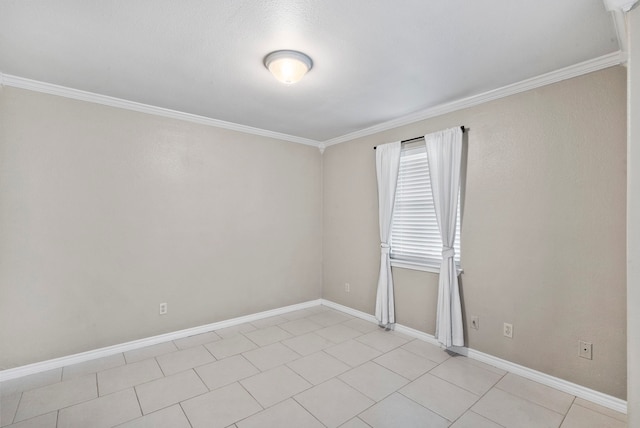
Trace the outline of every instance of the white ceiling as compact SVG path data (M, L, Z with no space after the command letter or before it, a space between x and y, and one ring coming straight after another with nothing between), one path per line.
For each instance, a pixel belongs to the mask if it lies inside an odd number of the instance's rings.
M0 72L12 75L322 142L457 100L483 93L620 50L613 19L600 0L277 0L0 0ZM305 52L315 61L312 71L299 83L288 87L275 80L261 64L265 55L277 49L293 49Z

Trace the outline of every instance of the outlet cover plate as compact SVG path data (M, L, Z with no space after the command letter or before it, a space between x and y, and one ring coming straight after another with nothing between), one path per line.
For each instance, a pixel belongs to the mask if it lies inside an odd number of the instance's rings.
M477 316L472 316L471 319L471 327L476 330L479 330L479 317Z
M593 347L592 343L583 341L579 341L579 357L587 359L592 360L592 351Z
M508 323L504 323L503 328L503 335L508 338L512 338L513 336L513 328L512 324Z

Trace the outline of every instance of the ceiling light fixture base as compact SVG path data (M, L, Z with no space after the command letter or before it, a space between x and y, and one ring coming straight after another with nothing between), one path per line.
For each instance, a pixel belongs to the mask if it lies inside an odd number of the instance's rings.
M264 63L265 67L281 82L289 85L298 82L313 66L313 62L309 56L301 52L292 50L280 50L269 53L265 58Z

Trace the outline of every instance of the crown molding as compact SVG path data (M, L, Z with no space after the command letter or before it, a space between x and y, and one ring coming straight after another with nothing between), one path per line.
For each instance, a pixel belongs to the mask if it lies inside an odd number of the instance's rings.
M628 45L627 30L627 26L626 22L625 13L619 9L615 9L610 12L611 16L615 29L617 38L621 53L624 57L622 63L622 64L626 64L627 60Z
M605 7L608 11L612 11L619 10L623 12L627 12L631 10L638 1L639 0L603 0Z
M625 63L628 57L624 51L618 51L603 56L486 92L426 109L363 129L327 140L323 142L229 122L112 97L6 74L0 73L0 86L4 85L24 89L135 111L251 134L317 147L322 154L327 147L413 123L509 96L607 68Z
M614 25L620 49L625 55L628 50L627 23L626 22L625 14L635 7L638 0L603 0L606 10L610 12ZM626 57L625 62L626 64Z
M328 140L321 143L326 147L388 130L463 109L476 106L488 102L579 76L624 63L627 55L620 51L617 51L603 56L528 79L493 90L423 110L364 129Z
M314 140L234 123L150 105L76 89L7 74L0 73L0 85L35 91L83 101L170 118L210 126L271 138L307 145L316 147L320 147L320 142Z

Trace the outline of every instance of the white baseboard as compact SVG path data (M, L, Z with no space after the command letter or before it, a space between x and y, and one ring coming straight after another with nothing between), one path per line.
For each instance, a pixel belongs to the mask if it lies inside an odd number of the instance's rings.
M84 352L18 367L0 371L0 382L41 372L104 357L161 343L236 325L307 308L320 305L321 299L310 301L239 317L214 323L168 333Z
M378 323L374 315L371 315L361 311L342 305L326 299L321 299L321 304L328 307L342 312L364 320L369 321L373 323Z
M374 316L358 310L324 299L319 299L310 301L227 320L133 341L19 367L0 371L0 382L95 359L148 346L236 325L315 306L322 305L373 323L378 323ZM559 378L465 347L455 347L450 349L457 353L493 366L520 376L625 414L627 410L627 402L617 398ZM394 331L440 346L434 336L396 323Z
M451 347L450 350L467 357L490 365L575 396L611 409L626 414L627 410L627 402L623 400L559 378L511 362L467 347ZM419 339L437 346L441 346L434 336L396 323L394 331ZM374 316L327 300L321 299L322 305L338 310L359 318L376 323L378 323Z
M556 389L586 400L625 414L627 413L627 401L605 394L583 386L537 371L499 358L473 349L463 348L466 351L461 355L480 361L534 381Z

